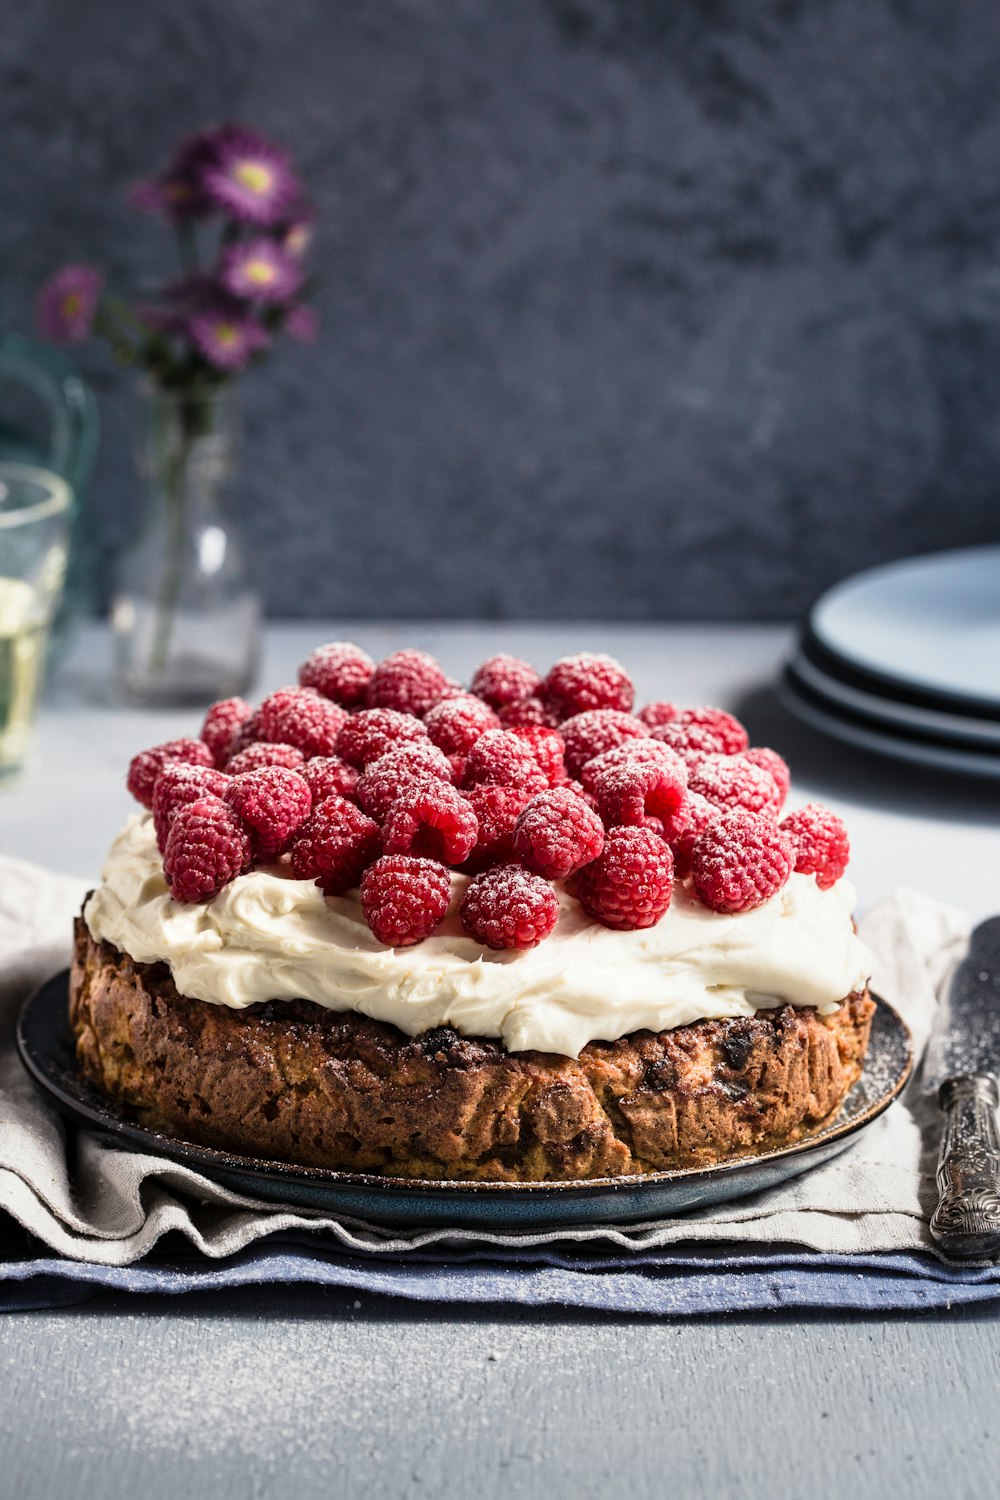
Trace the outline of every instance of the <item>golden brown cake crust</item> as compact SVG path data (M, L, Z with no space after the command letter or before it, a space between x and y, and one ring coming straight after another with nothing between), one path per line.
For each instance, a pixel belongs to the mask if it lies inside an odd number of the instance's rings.
M96 1086L123 1103L145 1124L217 1149L312 1166L432 1179L564 1182L704 1165L796 1140L834 1115L861 1071L874 1007L867 993L853 993L830 1017L790 1005L744 1018L704 1021L656 1034L643 1030L613 1042L590 1042L577 1060L539 1052L508 1053L499 1042L440 1028L415 1038L353 1012L330 1012L308 1001L275 1002L239 1011L179 995L166 965L140 965L108 944L93 942L82 918L77 924L70 1007L81 1069Z

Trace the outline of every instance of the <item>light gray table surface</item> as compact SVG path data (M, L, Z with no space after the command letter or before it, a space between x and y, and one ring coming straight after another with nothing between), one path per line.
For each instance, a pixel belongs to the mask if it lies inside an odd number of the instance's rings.
M995 1413L1000 1385L1000 1322L990 1309L885 1317L781 1313L678 1321L590 1315L572 1311L420 1306L368 1296L298 1288L143 1300L105 1295L80 1309L9 1315L0 1319L0 1500L132 1495L245 1497L581 1495L795 1497L982 1497L998 1490ZM860 908L900 884L915 885L983 917L999 905L1000 789L882 762L827 741L788 717L769 688L791 635L783 629L479 624L358 626L324 623L269 628L260 691L292 681L296 664L319 640L350 635L377 655L405 643L433 650L457 677L494 649L515 650L543 666L570 649L610 649L632 669L641 696L723 704L741 712L756 742L772 744L791 760L797 791L832 804L850 823ZM194 712L153 713L115 706L107 693L108 639L95 627L84 634L44 704L27 772L0 793L0 850L85 877L96 877L111 834L128 810L124 766L135 750L196 727Z

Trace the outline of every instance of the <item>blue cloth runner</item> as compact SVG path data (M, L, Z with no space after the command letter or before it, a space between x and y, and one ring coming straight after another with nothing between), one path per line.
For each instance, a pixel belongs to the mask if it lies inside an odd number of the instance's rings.
M0 1261L0 1311L18 1311L78 1304L103 1291L179 1294L261 1285L305 1283L417 1300L453 1303L506 1303L529 1307L553 1304L604 1312L672 1316L805 1309L878 1313L934 1309L1000 1300L1000 1267L947 1266L929 1255L905 1254L818 1256L791 1249L751 1255L736 1247L698 1254L656 1251L614 1257L572 1248L539 1250L502 1257L472 1253L412 1254L392 1263L348 1255L314 1242L278 1238L258 1242L241 1253L216 1263L194 1254L154 1254L142 1262L120 1268L66 1260L27 1247L24 1256Z

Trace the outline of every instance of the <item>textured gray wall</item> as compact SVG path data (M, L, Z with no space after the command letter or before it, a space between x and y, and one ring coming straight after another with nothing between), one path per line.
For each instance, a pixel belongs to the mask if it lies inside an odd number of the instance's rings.
M160 162L175 135L207 120L237 115L280 137L294 152L322 209L323 340L310 350L287 346L244 391L249 418L238 503L259 550L273 614L787 617L830 580L878 558L1000 537L1000 8L988 0L422 0L142 0L0 0L1 268L19 322L36 279L66 257L104 259L127 281L155 275L164 254L156 229L123 206L126 184ZM93 500L96 522L111 548L131 525L137 494L129 470L129 382L89 353L85 362L105 396L107 443Z

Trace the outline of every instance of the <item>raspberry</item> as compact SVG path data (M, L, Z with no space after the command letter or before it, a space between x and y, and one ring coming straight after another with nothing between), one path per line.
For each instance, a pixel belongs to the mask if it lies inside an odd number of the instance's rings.
M364 769L372 762L403 745L427 741L427 731L422 722L411 715L387 708L364 709L350 717L342 727L337 737L336 752L339 757L358 769Z
M364 871L382 853L378 826L353 803L334 795L320 803L296 832L291 845L292 872L300 879L312 879L326 894L339 895L356 885Z
M448 782L427 778L405 790L392 804L382 826L383 847L387 854L414 854L450 865L460 864L467 859L476 844L478 827L476 815L468 801Z
M664 833L671 847L674 856L675 874L679 879L686 879L691 873L691 856L694 845L701 833L721 816L720 809L698 794L689 790L686 801L676 818L665 826Z
M682 766L646 761L626 761L621 764L605 767L594 779L594 789L600 814L606 826L642 825L645 816L652 816L664 822L673 819L683 807L686 797L687 778Z
M298 767L298 773L306 782L311 792L313 805L317 805L328 797L334 795L353 799L359 777L357 770L336 756L314 758Z
M323 697L312 688L287 687L270 694L261 704L258 710L260 728L259 739L266 742L289 744L301 750L307 759L319 755L327 756L334 753L338 733L348 717L347 711Z
M583 786L581 782L573 780L567 780L563 785L570 790L583 799L591 809L599 814L598 804L596 796L590 790Z
M618 746L604 752L587 763L579 775L582 785L588 793L593 794L600 776L606 769L631 763L663 765L677 774L686 774L685 762L677 752L653 738L634 738L625 740Z
M637 711L637 717L650 731L676 719L680 711L675 704L668 701L661 700L649 703Z
M463 777L467 756L463 755L454 755L447 757L451 770L451 779L455 785L460 785Z
M546 705L536 694L499 708L496 712L501 725L506 728L514 728L534 726L554 728L558 726L559 721L557 713Z
M559 728L565 742L566 771L572 776L579 776L587 762L632 738L648 738L648 728L630 714L608 709L597 709L584 712L567 719Z
M440 700L449 689L449 681L439 664L433 657L419 650L405 649L396 652L385 658L377 665L367 687L366 702L369 708L387 708L421 717Z
M544 790L547 780L528 744L512 731L494 730L482 735L468 754L462 776L463 787L479 784L522 786L533 791Z
M524 660L508 654L498 654L487 659L480 665L472 679L471 692L479 697L495 710L515 704L536 694L541 684L541 679L534 667Z
M313 651L299 669L298 678L300 685L314 689L325 697L347 709L363 703L368 685L375 668L372 659L357 646L349 642L333 641L320 646Z
M822 804L811 803L790 813L779 825L780 831L791 839L794 855L794 868L797 873L814 874L820 889L830 889L843 875L849 862L850 852L847 830L840 818Z
M653 831L644 827L622 826L609 830L601 855L583 869L578 878L577 896L585 912L605 926L617 930L637 930L655 925L668 909L672 894L673 860L669 845Z
M788 881L794 862L793 840L767 816L736 809L717 818L695 840L691 854L691 873L695 892L701 902L716 912L739 913L754 909L775 895Z
M382 856L367 869L361 881L360 893L362 908L370 929L379 941L391 947L404 947L420 942L434 931L446 914L450 899L450 876L442 865L432 860L399 854Z
M208 796L221 797L229 783L230 778L224 773L214 768L175 762L165 766L156 779L152 801L152 810L157 844L162 855L165 848L170 825L178 808Z
M675 720L650 731L654 740L672 749L683 758L689 768L694 768L708 755L723 753L723 741L720 735L708 727L695 724L683 725Z
M738 754L750 744L750 737L739 720L722 708L686 708L672 721L685 729L708 729L718 737L721 754Z
M241 697L233 697L215 702L208 710L199 736L209 747L216 766L222 768L230 755L230 747L236 731L252 714L252 708Z
M213 754L204 742L188 738L179 738L153 747L137 754L130 762L127 778L127 786L130 793L146 808L151 808L156 779L163 768L170 763L181 763L210 767L214 766Z
M242 749L227 762L225 769L232 776L269 766L277 766L294 771L304 766L305 758L302 751L289 744L255 742Z
M514 832L514 849L527 868L551 880L564 879L599 856L604 844L604 828L598 815L575 793L563 787L557 787L534 797L519 815Z
M228 746L226 766L240 753L254 744L263 742L261 731L260 711L258 707L238 726Z
M788 765L775 750L765 747L754 747L743 753L745 760L768 771L774 779L779 791L779 809L784 803L789 792L791 779Z
M552 931L558 918L559 910L558 898L550 883L517 865L506 864L496 866L472 879L462 900L460 914L463 926L477 942L494 949L524 949L534 947Z
M249 830L256 856L266 859L272 858L284 851L293 835L312 810L312 794L303 777L293 770L272 766L250 771L231 778L223 799Z
M689 787L723 810L739 807L751 812L767 814L776 818L780 804L780 792L772 774L759 766L750 763L741 755L714 754L705 757L689 773Z
M481 784L467 789L463 794L475 813L479 824L476 843L466 862L466 869L481 870L491 865L516 862L513 838L518 816L534 794L521 787L506 787Z
M500 727L497 715L480 699L470 694L455 695L435 705L426 715L425 722L429 739L447 755L466 755L483 732Z
M364 812L381 824L395 800L406 790L419 781L434 779L451 783L450 763L443 752L425 740L411 745L405 745L371 763L361 776L356 788L357 799Z
M635 688L623 667L611 657L603 654L580 653L560 659L551 669L543 684L542 695L561 721L591 709L613 709L628 713L633 706Z
M517 725L510 732L514 733L528 745L536 761L545 775L549 786L562 785L567 779L567 772L564 758L564 746L561 734L556 730L540 725Z
M220 798L210 795L178 808L173 816L164 853L164 875L173 898L179 902L198 903L208 901L250 866L252 855L251 842L238 817Z

